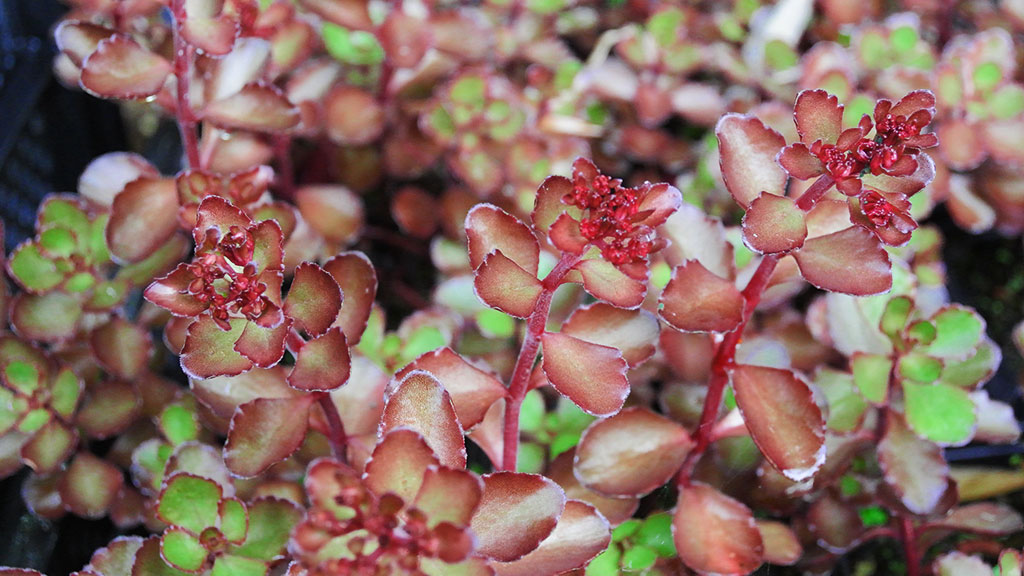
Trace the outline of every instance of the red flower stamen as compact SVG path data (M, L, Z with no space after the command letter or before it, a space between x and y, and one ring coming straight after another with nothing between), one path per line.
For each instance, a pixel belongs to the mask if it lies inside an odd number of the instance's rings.
M662 243L655 242L650 227L637 223L646 216L639 213L639 208L648 190L647 185L636 188L621 187L621 181L599 174L590 181L578 172L574 177L572 192L563 198L563 202L587 212L580 222L580 231L583 237L600 248L603 257L612 264L622 265L646 260L649 255L659 249Z

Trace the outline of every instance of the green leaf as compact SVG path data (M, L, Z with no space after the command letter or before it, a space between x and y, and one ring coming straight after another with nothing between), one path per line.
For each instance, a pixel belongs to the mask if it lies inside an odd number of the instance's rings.
M30 411L24 415L18 425L18 431L29 434L37 431L50 422L52 418L52 414L44 408L38 408Z
M581 438L581 432L568 432L558 434L551 442L549 447L550 455L552 460L562 453L570 451L578 445Z
M887 398L890 374L893 365L891 358L881 355L856 353L851 360L851 367L853 374L854 383L866 400L874 404L883 404Z
M345 63L363 66L375 65L384 61L384 50L374 35L363 31L352 31L332 23L325 22L322 29L322 34L326 50L334 58Z
M96 278L92 272L81 272L73 275L64 282L64 289L71 293L82 293L92 288L96 283Z
M26 362L18 361L12 361L4 369L4 380L8 387L19 392L25 396L30 396L40 387L40 373L38 368L34 365Z
M82 390L82 385L76 374L69 368L64 368L54 377L50 387L51 395L50 406L57 414L66 419L70 419L76 409Z
M623 522L612 531L612 542L622 542L633 536L639 529L641 525L641 521L638 519L630 519Z
M890 42L892 47L895 51L904 53L912 51L917 44L918 38L917 32L913 27L907 26L903 26L892 31L890 35Z
M958 361L946 361L940 380L944 383L960 387L972 389L989 378L999 366L1001 359L1001 350L991 341L986 338L978 348L974 355L964 360Z
M829 409L826 424L830 430L840 433L850 432L856 429L861 422L868 405L863 396L859 394L852 375L846 373L828 369L822 369L816 375L815 382L825 395ZM888 374L886 371L886 383Z
M543 472L547 463L546 458L546 452L544 447L534 442L522 442L517 455L516 471L520 473L539 474Z
M243 543L246 537L248 528L248 518L247 511L244 505L241 501L234 498L228 498L221 501L219 514L220 518L219 524L219 528L226 539L234 543Z
M935 340L928 346L927 353L934 356L944 358L965 358L971 355L980 342L985 330L985 322L974 310L959 306L950 306L940 311L931 318L936 328Z
M651 16L647 23L647 30L652 35L659 46L664 47L670 46L676 41L678 33L685 20L685 16L682 11L677 8L670 8L659 12Z
M55 287L63 280L64 276L57 268L56 264L40 252L38 246L32 243L25 243L18 247L11 256L8 264L11 275L23 286L29 291L38 292L44 292Z
M799 56L791 47L781 40L775 39L765 44L765 62L772 68L776 70L786 70L795 66L799 61Z
M200 428L194 411L180 404L173 404L164 409L159 418L159 426L165 437L172 445L176 445L198 439Z
M65 258L71 256L75 251L77 243L74 233L67 229L61 226L53 226L42 231L39 236L39 245L42 250L46 252L49 256L57 258Z
M976 421L975 405L965 390L943 384L917 384L908 382L903 385L907 422L916 434L940 445L960 445L970 440L975 429Z
M546 411L543 397L538 390L532 390L524 397L520 411L520 430L527 433L535 433L541 429Z
M438 328L433 326L422 326L409 335L404 344L402 350L399 364L404 365L425 353L447 345L447 342L444 336Z
M878 32L872 31L868 31L860 38L860 56L862 60L868 68L876 69L883 68L888 64L887 59L888 47L885 40Z
M987 102L995 118L1004 119L1014 118L1024 112L1024 88L1016 84L1008 84L995 91L987 100Z
M515 334L516 320L512 317L500 311L489 308L476 313L476 321L478 326L485 336L496 338L510 338Z
M167 562L173 566L186 571L196 571L202 568L209 553L196 536L177 528L171 528L162 536L161 543L162 555Z
M913 302L909 297L901 296L889 300L882 314L879 326L882 332L895 342L906 326L914 307Z
M220 486L212 480L188 474L178 474L169 479L160 497L157 509L158 516L165 522L173 526L179 526L197 534L210 527L216 526L218 518L218 509L222 494Z
M986 62L979 65L974 71L973 78L976 89L982 92L988 91L996 87L1002 80L1002 71L999 65L994 62Z
M936 381L942 373L943 367L942 361L931 356L915 352L911 352L902 356L899 360L897 370L899 375L903 378L912 380L921 383L931 383Z
M268 566L265 561L227 554L219 556L215 561L210 576L264 576L267 572Z
M657 560L658 556L656 552L648 547L640 545L635 545L624 552L621 562L623 569L630 571L641 571L651 567Z
M256 499L249 507L249 530L244 544L232 552L233 554L255 559L268 561L279 558L284 553L292 528L302 519L302 513L295 505L287 501L273 498Z
M472 75L468 75L460 78L453 84L450 94L452 100L457 103L467 105L475 108L484 106L486 87L486 83L483 77Z
M619 567L621 556L621 552L619 548L616 544L612 543L607 549L592 560L587 566L585 570L585 576L619 576L620 572Z
M937 334L936 328L934 324L924 319L913 324L907 328L906 333L908 340L914 343L927 346L933 342Z
M859 509L859 516L864 527L872 527L883 526L887 524L889 520L889 516L886 510L880 506L870 506Z
M529 10L538 14L554 14L565 8L565 0L527 0L526 6Z
M676 557L677 553L671 532L672 516L668 513L660 513L649 516L643 523L633 539L635 543L643 545L653 550L659 556L666 558Z

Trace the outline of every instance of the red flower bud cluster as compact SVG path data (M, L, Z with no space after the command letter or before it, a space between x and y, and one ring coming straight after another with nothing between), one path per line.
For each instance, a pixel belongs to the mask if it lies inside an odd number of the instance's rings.
M228 320L232 315L258 320L267 308L268 301L264 295L267 286L258 279L259 273L252 261L256 242L251 232L238 226L232 226L222 238L214 228L208 229L203 245L197 249L197 256L187 269L195 277L188 285L188 292L199 301L208 305L211 315L220 327L226 330L231 329Z

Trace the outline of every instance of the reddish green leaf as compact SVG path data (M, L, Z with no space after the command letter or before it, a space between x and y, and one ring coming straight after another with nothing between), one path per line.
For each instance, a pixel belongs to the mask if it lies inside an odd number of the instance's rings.
M542 283L532 274L504 255L499 249L487 255L475 271L474 288L477 295L488 306L519 318L528 318L536 307L537 301L543 289Z
M808 511L808 529L815 536L822 547L831 552L839 554L852 548L859 543L864 531L864 527L856 509L852 503L842 502L831 496L827 495L812 503Z
M577 309L563 326L561 333L573 336L589 342L618 349L630 367L635 367L654 355L660 327L656 317L646 310L633 311L620 309L604 303L598 302Z
M144 296L148 301L169 311L176 316L183 317L197 316L206 309L206 305L187 292L188 287L195 277L188 269L188 264L180 263L174 270L162 278L158 278L145 289Z
M81 67L83 62L97 47L99 42L113 35L115 30L87 22L76 20L63 20L53 34L58 48L61 52L69 57L75 66Z
M730 371L737 404L753 439L767 459L788 478L797 482L802 482L812 477L825 461L825 426L821 411L815 402L810 387L789 370L747 365L737 365Z
M54 261L42 254L38 245L30 240L26 240L17 246L6 263L8 273L22 288L32 293L46 292L58 286L65 278L65 274L58 270Z
M824 173L824 166L820 159L811 154L807 146L803 143L797 142L784 148L778 157L778 162L792 177L803 180L810 180Z
M676 474L693 445L691 438L682 426L645 408L626 408L613 417L595 422L582 435L574 462L576 476L584 486L605 495L618 497L643 495L664 484Z
M521 221L497 207L489 204L481 204L470 210L466 217L465 228L468 239L468 247L471 266L475 269L481 266L488 255L498 250L507 258L531 275L536 276L539 260L539 245L532 231Z
M232 477L224 462L221 450L212 446L194 441L188 441L177 446L167 459L166 463L163 467L163 471L166 477L171 477L179 473L183 473L211 480L217 483L221 488L224 497L234 497L235 489Z
M230 418L238 406L259 398L284 398L298 396L297 392L286 384L286 370L282 365L269 369L257 369L235 376L224 376L207 379L194 379L190 381L193 394L219 418Z
M429 467L423 475L423 480L412 505L425 514L430 527L434 527L444 521L456 526L468 526L482 495L483 483L475 474L467 471L444 468ZM457 494L458 498L451 497Z
M146 367L151 347L151 341L149 333L138 326L119 317L115 317L109 322L93 330L90 335L90 346L97 359L109 373L120 379L131 380L140 374Z
M132 576L184 576L186 573L171 567L165 562L161 556L161 538L158 536L153 536L145 540L137 552L131 573Z
M424 354L397 373L395 377L401 379L414 370L423 370L433 375L449 393L460 423L465 430L471 428L481 422L489 407L498 399L505 396L506 388L496 376L472 365L450 348L445 347Z
M81 452L75 456L60 482L60 497L67 509L78 516L95 519L105 516L114 502L123 483L123 474L119 468L87 452Z
M379 496L389 493L399 496L407 505L412 503L421 488L427 469L438 465L438 459L420 434L407 428L397 428L385 434L375 448L366 465L366 475L364 481L367 487Z
M746 303L742 295L732 282L716 275L707 270L698 260L688 260L674 270L672 278L666 286L659 300L661 316L676 329L692 332L727 332L736 328L742 320Z
M111 255L120 263L132 263L140 261L149 256L166 243L173 233L178 230L178 194L174 179L166 179L142 177L126 184L123 190L114 197L105 235Z
M794 117L802 143L809 145L819 140L829 143L834 143L838 140L842 127L844 107L838 103L837 97L830 94L823 90L804 90L797 96L794 113Z
M329 391L342 386L349 378L351 364L348 346L345 336L340 328L334 327L323 334L305 343L297 353L295 366L288 377L288 384L294 388L305 391Z
M283 307L285 314L295 320L297 329L301 330L312 336L319 336L328 330L336 319L342 305L342 296L340 288L331 275L315 263L304 262L295 269L294 277Z
M246 477L256 476L274 464L288 457L300 446L306 435L309 409L315 399L315 395L303 395L292 398L259 398L239 407L232 418L224 453L224 459L229 469L235 474Z
M851 433L861 426L867 413L868 403L858 391L854 381L854 377L848 373L820 367L815 374L814 382L824 395L827 401L828 409L828 415L826 423L829 431L841 434Z
M687 566L696 571L726 575L744 575L752 572L764 562L764 544L752 513L745 505L704 484L695 483L681 490L673 521L673 538L680 558Z
M99 381L88 384L81 407L76 415L75 423L90 437L102 439L115 435L129 426L139 414L141 402L136 390L131 384L121 381Z
M495 560L506 562L517 560L537 548L540 543L552 533L566 505L566 499L562 490L553 482L543 476L508 472L498 472L483 476L484 487L481 500L471 520L470 527L478 539L476 553Z
M161 539L161 556L172 566L178 569L191 572L199 572L203 567L209 554L198 537L181 528L173 527L166 530Z
M565 334L545 332L541 337L543 352L543 371L556 389L587 412L599 416L608 416L620 410L629 392L629 383L626 376L627 364L618 349L588 342Z
M299 112L275 85L249 84L236 93L227 97L210 102L203 111L203 119L221 128L269 132L283 131L296 125L299 121Z
M333 325L340 326L345 333L347 340L354 345L359 342L368 320L377 288L377 276L372 264L362 252L346 252L329 259L322 267L335 279L341 289L343 297L342 308Z
M809 239L794 256L802 274L808 282L824 290L861 296L880 293L889 290L892 284L891 266L888 255L875 236L863 228L855 226L838 232Z
M935 510L950 484L949 470L939 446L919 438L912 432L901 415L890 410L885 434L878 445L878 459L886 482L907 509L916 514L927 514Z
M57 420L52 420L36 432L21 448L21 459L36 472L41 474L55 471L74 450L77 444L78 437L76 432Z
M518 560L508 563L497 563L494 569L499 576L530 576L547 573L558 573L582 567L607 548L611 540L608 521L591 505L575 500L568 500L554 530L537 548Z
M110 98L145 98L156 94L163 86L171 70L171 65L167 60L143 48L130 35L118 33L99 42L95 51L82 62L81 85L89 92L99 97Z
M1007 536L1024 529L1024 522L1019 512L1003 504L988 502L983 502L955 508L949 515L928 523L925 528L936 529L946 529L954 531L962 531L991 536Z
M579 208L565 204L562 199L567 195L572 193L573 187L572 181L562 176L550 176L542 183L537 192L535 203L531 217L535 229L548 232L563 213L568 213L572 218L577 219L582 215Z
M803 555L803 549L796 535L791 528L780 522L765 520L755 520L764 546L764 558L766 562L778 565L794 565Z
M646 294L646 284L627 275L614 265L602 259L586 259L577 264L573 269L580 273L585 290L594 297L621 308L634 309L640 306Z
M414 371L405 376L388 398L381 421L380 433L383 434L400 427L406 426L422 435L441 463L447 467L460 469L466 466L466 451L462 428L459 423L449 394L435 377L426 372Z
M144 539L138 536L120 536L115 538L106 546L94 552L86 568L104 576L127 576L131 574L137 551L143 546Z
M212 55L223 55L229 53L234 44L238 29L238 24L233 16L225 14L214 17L194 17L190 14L184 22L181 29L182 35L188 43Z
M141 155L125 152L111 152L100 156L92 160L80 176L78 182L78 191L81 196L100 206L109 207L118 193L122 191L126 184L140 177L159 178L159 172Z
M83 311L80 301L73 296L60 292L51 292L43 295L36 295L23 293L16 296L11 302L10 317L12 328L20 335L28 339L48 343L53 343L72 337L76 332Z
M346 187L335 185L317 185L313 186L304 186L296 192L296 203L305 221L319 234L331 242L346 244L353 240L363 225L364 211L362 199ZM345 284L339 281L344 291ZM349 298L347 291L344 298Z
M559 455L550 463L545 475L560 485L569 499L578 500L592 505L613 525L617 525L632 517L637 510L639 499L628 497L620 497L614 498L605 496L582 485L574 473L573 466L574 450L570 450Z
M371 92L352 86L337 84L324 99L324 127L330 140L337 144L350 146L370 144L379 138L383 132L386 124L385 110ZM352 110L359 110L360 114L352 114Z
M716 127L716 133L719 145L721 171L727 187L735 200L746 209L761 192L773 193L780 196L784 194L787 175L775 161L776 156L785 145L785 139L777 132L767 127L755 117L727 114L720 119Z
M185 343L180 359L182 368L190 378L208 378L216 376L236 375L249 370L253 367L253 362L235 350L235 344L240 338L249 321L235 318L229 320L231 329L227 331L221 329L210 315L203 315L189 326Z
M274 366L281 360L284 354L287 337L292 327L291 318L285 318L281 323L274 327L264 327L255 322L246 322L243 331L233 346L234 350L252 362L258 368L268 368Z
M763 192L750 205L743 218L743 242L754 251L764 254L770 254L791 251L802 246L807 236L807 229L804 212L797 207L795 202L789 198Z
M851 369L855 384L864 398L873 404L880 405L885 403L888 396L890 377L893 366L892 360L887 356L857 352L850 359Z
M935 338L926 349L928 354L945 359L958 360L969 357L982 339L985 332L985 320L973 310L964 306L952 305L944 308L931 317L931 321L935 324L936 333Z

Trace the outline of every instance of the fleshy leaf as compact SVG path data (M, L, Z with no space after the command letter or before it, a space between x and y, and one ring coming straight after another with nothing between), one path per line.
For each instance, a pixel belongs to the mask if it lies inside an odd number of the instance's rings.
M778 565L793 565L803 556L803 549L796 535L791 528L780 522L764 520L756 520L757 524L764 546L764 558L766 562Z
M788 198L767 193L762 193L751 203L743 219L743 233L744 243L754 251L764 254L780 253L796 249L802 246L807 235L807 229L804 212L797 207L795 202Z
M297 353L295 365L288 377L289 385L299 390L308 391L329 391L342 386L349 378L351 363L347 341L341 328L336 327L305 343Z
M805 90L798 95L794 109L794 116L798 132L803 143L809 145L819 140L829 143L834 143L838 140L842 126L844 107L838 103L838 98L822 90Z
M994 573L992 568L981 558L977 556L970 556L961 552L955 551L943 555L937 559L934 566L936 576L989 576Z
M188 264L180 263L175 269L162 278L158 278L145 289L144 296L148 301L169 311L175 316L184 317L190 317L198 315L206 309L206 305L187 292L188 286L195 277L188 269Z
M540 543L552 533L566 505L566 497L559 486L543 476L508 472L499 472L483 476L484 487L482 497L469 525L478 540L476 553L495 560L509 562L520 558L537 548Z
M654 354L659 332L659 324L656 317L646 310L629 311L618 308L604 303L598 302L577 309L563 326L561 333L573 336L589 342L619 349L630 367L636 367Z
M171 566L185 571L196 572L200 570L205 563L209 553L200 541L198 537L181 528L173 527L165 532L161 538L161 555Z
M88 91L97 96L107 98L146 98L159 92L172 68L168 61L140 46L131 36L120 33L100 41L95 51L85 59L82 65L81 85Z
M746 209L762 191L782 196L784 194L787 175L774 160L785 145L785 140L781 134L766 126L756 117L727 114L720 119L716 127L716 133L719 144L721 171L727 187L735 200Z
M985 322L975 311L967 307L954 305L945 307L931 317L931 322L935 325L936 331L935 338L926 349L928 354L936 357L952 359L964 359L971 355L981 341L985 331Z
M474 280L474 288L479 298L489 306L521 319L529 317L535 309L538 299L543 289L542 283L532 274L504 255L499 249L487 255L476 270Z
M331 275L315 263L304 262L295 268L294 278L283 306L284 313L295 321L295 328L303 331L312 336L319 336L328 330L336 319L342 305L342 294L338 285Z
M445 347L424 354L397 373L396 377L401 379L414 370L423 370L433 375L449 393L460 423L467 429L477 425L484 417L489 407L498 399L505 396L506 388L496 376L472 365L450 348Z
M127 382L113 380L89 383L85 397L76 416L75 422L88 436L101 439L109 437L120 432L133 422L138 414L141 403L136 391L132 385Z
M887 356L857 352L851 357L851 369L855 384L864 398L873 404L880 405L885 403L888 395L890 376L893 366L893 361Z
M892 489L909 511L918 514L927 514L935 510L946 491L950 482L948 465L943 457L941 448L935 444L919 438L908 427L902 416L890 411L885 434L878 446L878 459L887 485Z
M229 320L231 330L223 331L209 315L203 315L189 326L185 343L180 359L182 368L189 377L196 378L210 378L215 376L236 375L251 369L254 363L234 349L235 343L240 339L248 321L235 318Z
M907 423L915 433L942 446L963 445L971 439L977 425L976 407L967 392L963 389L939 383L935 384L921 384L904 382L903 387Z
M386 125L386 113L374 95L367 91L353 86L338 83L324 99L324 115L325 129L330 140L338 144L351 146L371 144L381 136ZM359 110L360 114L351 114L352 110Z
M292 529L302 518L303 513L296 504L289 501L271 497L257 499L248 505L249 523L248 533L244 544L232 552L235 555L266 561L276 560L282 558Z
M583 485L602 494L612 496L639 496L652 491L672 478L679 469L694 443L683 426L643 408L629 408L612 417L592 424L582 435L574 462L576 476Z
M283 131L296 125L299 121L299 110L292 105L278 88L270 85L252 84L246 86L240 91L226 98L214 101L207 105L203 112L204 119L221 128L270 132Z
M568 500L554 530L537 548L525 556L513 562L496 564L495 571L500 576L532 576L545 573L558 573L582 567L607 548L611 540L608 521L591 505L577 500Z
M80 301L73 296L62 292L51 292L46 294L36 295L23 293L15 297L11 303L10 316L11 325L18 334L26 338L41 342L52 343L67 339L74 335L83 312Z
M161 556L161 538L158 536L153 536L145 540L136 553L134 562L130 574L133 576L183 576L188 573L179 570L168 565Z
M217 525L218 509L222 496L222 488L212 480L188 474L180 473L168 479L161 493L156 511L159 518L170 525L183 528L197 535L207 528Z
M566 334L546 332L541 337L543 352L543 371L554 387L588 413L600 416L608 416L620 410L629 392L629 383L626 376L627 364L618 349L588 342Z
M78 438L77 434L62 423L52 420L34 434L21 448L21 456L25 463L37 473L42 474L52 472L74 451Z
M27 291L34 293L49 291L59 285L64 279L64 274L57 269L55 262L42 254L38 245L30 241L25 241L15 248L6 263L8 272L13 279Z
M679 556L688 567L701 572L729 575L742 575L751 573L763 562L764 544L752 513L745 505L704 484L695 483L681 490L673 522L673 536Z
M433 527L445 521L457 526L468 526L482 495L483 483L478 476L468 471L431 467L423 475L423 481L412 504L426 515L429 527ZM460 496L456 499L452 498L453 493Z
M62 478L59 487L61 499L68 510L82 517L96 519L106 515L118 494L123 482L123 475L120 469L104 460L96 457L86 451L76 456Z
M996 536L1007 536L1024 529L1024 522L1019 512L1003 504L991 502L983 502L955 508L948 516L928 523L927 528L934 528L970 532L978 534Z
M240 336L233 346L234 350L260 368L268 368L274 366L282 359L285 349L286 339L291 330L292 322L290 318L284 318L276 327L264 327L255 322L247 322Z
M697 260L688 260L675 269L672 277L659 300L660 314L670 325L679 330L693 332L727 332L736 328L742 320L745 306L745 300L740 292L731 281L722 278L709 271Z
M802 248L794 254L802 275L812 284L819 288L829 291L861 296L880 293L890 289L892 282L891 265L887 253L874 235L861 227L851 227L841 231L807 240Z
M572 181L562 176L549 176L541 185L538 190L533 211L531 216L534 227L539 230L546 231L550 229L563 213L567 213L572 217L577 219L581 214L580 209L562 202L565 196L572 193L573 187Z
M166 243L171 236L179 227L177 216L178 208L178 193L174 179L161 179L142 177L126 184L123 190L114 198L105 234L111 255L120 262L133 263L145 259Z
M452 468L461 469L466 466L466 451L462 428L459 423L449 394L437 379L427 372L413 371L404 377L393 392L388 398L381 421L380 433L385 434L389 431L399 427L406 426L421 434L438 457L441 464Z
M438 466L438 460L422 436L415 431L407 428L399 428L389 432L379 441L366 465L365 485L380 497L389 492L398 496L409 505L420 491L427 469Z
M309 410L315 395L303 395L292 398L259 398L239 407L232 419L224 454L226 464L233 473L247 477L256 476L275 463L288 457L300 446L306 435Z
M119 317L115 317L108 323L94 330L90 336L90 345L97 359L109 373L121 379L132 380L145 369L151 347L150 335L138 326Z
M586 259L577 264L573 269L580 273L585 290L594 297L620 308L631 309L638 308L643 301L646 294L646 285L622 272L618 267L603 259Z
M826 368L818 370L815 375L815 383L825 396L828 406L828 415L826 423L829 430L840 434L852 432L860 426L864 419L868 404L858 391L852 375Z
M348 342L354 345L359 342L368 320L377 288L377 276L372 264L366 256L360 252L346 252L329 259L322 267L333 277L342 290L343 300L342 308L333 325L340 326L345 333Z
M265 576L268 572L268 566L265 561L229 554L224 554L216 557L211 571L209 576Z
M362 199L346 187L338 185L306 185L296 192L295 201L305 221L318 233L331 242L349 244L359 231L363 223L364 211ZM343 281L337 280L344 291L346 287ZM345 290L345 299L351 296Z
M248 514L244 503L236 498L226 498L221 501L219 509L219 520L218 527L226 539L233 543L239 544L243 542L246 536L248 529Z
M465 228L468 238L468 245L471 266L475 269L480 266L488 255L496 250L500 250L503 255L528 273L536 276L539 260L539 245L532 231L521 221L493 205L483 204L473 208L466 216Z
M813 393L806 383L789 370L747 365L737 365L731 371L731 379L735 392L736 402L753 439L767 459L788 478L798 483L811 478L825 461L825 424L820 410L813 398Z

